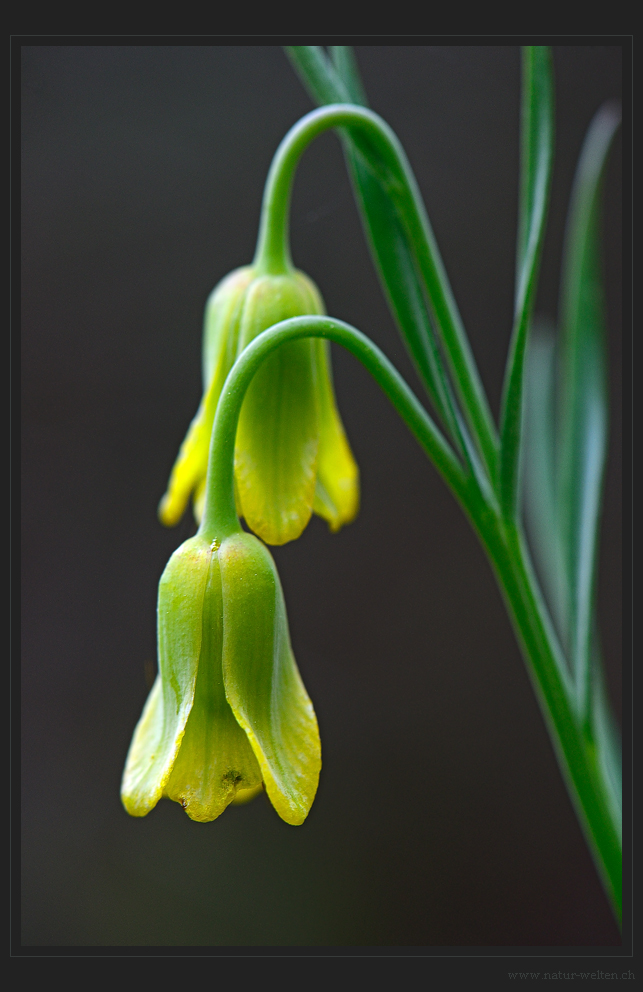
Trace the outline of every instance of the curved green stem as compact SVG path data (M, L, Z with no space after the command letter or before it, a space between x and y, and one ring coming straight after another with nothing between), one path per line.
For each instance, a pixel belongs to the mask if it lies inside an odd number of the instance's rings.
M370 339L346 323L326 317L308 316L288 319L263 332L241 353L225 383L215 418L210 449L204 511L200 532L206 539L218 542L241 530L234 499L234 449L237 425L245 393L256 371L267 356L285 342L308 337L323 337L342 345L360 360L383 390L464 508L487 553L510 614L566 784L618 919L620 920L622 895L621 844L608 782L592 742L587 740L576 712L573 684L531 566L523 537L517 525L503 517L502 509L481 490L475 476L464 471L442 434L394 367Z
M461 454L465 453L462 443L464 437L468 450L475 447L468 435L468 428L454 414L457 409L452 387L444 368L442 357L430 313L427 292L418 268L415 246L410 240L403 226L397 206L392 202L372 169L365 164L363 153L356 152L350 129L343 129L342 139L347 167L353 186L357 205L360 211L364 232L382 288L409 355L439 417ZM314 100L322 104L350 103L368 107L352 48L346 46L332 46L334 68L321 48L314 46L292 46L286 50Z
M434 312L466 420L476 439L489 478L494 480L498 448L498 438L486 397L416 181L403 149L394 133L380 117L368 109L351 105L338 104L325 106L308 114L293 126L281 143L274 157L266 183L258 241L254 264L258 271L277 274L287 271L292 267L288 236L288 215L293 177L299 158L313 139L330 128L348 127L365 166L374 175L393 202L415 252L416 263ZM446 408L446 420L458 436L457 411ZM466 451L466 443L459 437L460 446Z
M264 359L284 342L310 337L323 337L340 344L357 357L373 376L452 490L460 500L470 499L471 488L466 475L441 432L392 364L370 339L348 324L328 317L304 316L282 321L256 337L244 350L235 363L224 385L217 409L212 433L206 483L204 511L200 531L207 539L220 541L240 529L235 506L233 481L235 436L243 399L253 376Z

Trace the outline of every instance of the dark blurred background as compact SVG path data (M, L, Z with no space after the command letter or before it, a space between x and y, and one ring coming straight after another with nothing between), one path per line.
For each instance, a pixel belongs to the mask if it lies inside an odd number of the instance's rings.
M155 587L170 553L195 529L189 517L174 531L158 524L155 511L182 438L200 400L201 313L208 293L224 274L253 258L263 184L273 153L287 129L313 106L279 46L51 46L22 48L23 257L22 352L23 943L27 945L310 945L314 946L613 945L621 941L569 799L501 599L485 557L456 503L386 400L353 357L334 349L335 391L362 474L362 508L357 522L333 536L316 517L298 542L273 550L286 595L294 651L320 722L324 764L318 795L303 827L283 824L263 796L207 825L191 822L178 805L164 799L146 819L130 819L118 800L121 768L155 668ZM520 59L517 47L359 47L356 52L371 104L398 133L415 171L496 416L511 322L517 199ZM419 389L384 301L364 240L336 136L318 139L300 162L292 209L293 259L319 284L329 312L367 332ZM620 135L607 170L604 223L612 408L599 583L600 625L611 695L620 721L621 693L621 283ZM564 221L575 163L591 116L605 99L621 95L620 47L555 47L557 137L552 202L537 311L555 319Z

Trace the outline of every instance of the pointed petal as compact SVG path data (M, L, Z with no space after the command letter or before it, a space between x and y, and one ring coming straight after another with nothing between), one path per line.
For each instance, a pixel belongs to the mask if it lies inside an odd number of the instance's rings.
M127 757L121 788L121 798L127 812L134 816L145 816L160 798L160 793L154 802L149 802L149 797L156 791L153 783L147 784L157 752L163 748L164 722L162 682L158 674L147 699L140 719L135 729Z
M316 382L319 416L319 431L320 437L317 466L317 477L313 508L316 514L327 520L331 531L335 532L355 518L359 508L359 471L346 437L334 396L329 342L318 338L315 342ZM324 303L316 286L304 273L297 272L298 280L308 294L310 302L308 312L321 314L325 313Z
M187 541L172 555L160 580L158 599L158 639L159 673L135 732L127 759L122 783L121 796L124 806L132 816L145 816L160 799L176 758L193 701L202 637L202 620L203 602L212 551L198 536Z
M217 818L240 792L249 793L261 788L261 772L246 735L237 722L225 695L222 672L222 599L220 571L217 554L212 554L204 601L202 641L193 703L177 757L163 794L180 803L192 819L203 822Z
M315 389L314 341L304 340L283 345L263 363L247 391L240 416L235 453L235 472L238 496L243 515L251 529L269 544L283 544L298 537L310 519L315 489L318 445L318 413ZM294 276L264 276L256 279L248 290L241 327L240 350L262 331L282 320L310 312L311 298L305 287Z
M331 531L336 531L354 519L359 509L359 471L346 437L335 401L331 374L329 342L319 339L314 342L317 355L317 381L320 439L317 469L317 482L313 508L315 513L327 520Z
M285 821L294 825L301 824L307 815L316 793L321 765L321 750L317 722L312 704L304 687L291 649L283 594L275 566L268 550L252 535L243 533L224 540L219 553L223 595L223 672L226 695L238 722L246 733L260 767L265 787L273 806Z
M158 510L159 519L166 526L175 526L183 515L191 493L204 483L209 449L209 443L214 413L211 402L207 403L205 397L191 423L172 470L167 490L160 502Z

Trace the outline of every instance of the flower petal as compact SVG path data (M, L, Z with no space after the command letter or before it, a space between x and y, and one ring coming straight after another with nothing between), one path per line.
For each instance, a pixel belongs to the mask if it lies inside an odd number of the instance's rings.
M341 419L335 401L330 362L330 347L328 341L318 339L314 342L317 350L317 385L319 408L319 423L320 439L317 468L317 483L313 506L314 512L328 521L330 530L334 532L354 519L359 509L359 471L346 437Z
M195 515L200 522L212 426L221 390L236 356L241 314L246 290L255 275L252 267L244 267L233 272L220 282L210 295L205 309L203 344L203 369L204 393L198 411L191 423L172 470L167 490L159 505L158 515L163 524L174 527L181 518L191 494L196 490Z
M319 440L318 406L315 388L315 358L314 341L302 340L283 345L262 364L246 393L239 422L235 454L235 476L242 513L250 528L269 544L283 544L298 537L310 519L314 498ZM249 288L243 314L239 344L240 351L262 331L282 320L310 312L313 298L296 275L258 277Z
M230 370L237 354L240 321L246 290L256 275L252 266L245 266L235 270L222 279L209 296L205 307L202 353L203 392L206 393L218 366L222 361Z
M160 580L158 598L158 639L159 673L135 731L127 759L121 787L121 796L124 806L131 815L144 816L153 808L161 797L179 749L193 701L198 664L201 650L203 602L212 552L209 546L197 535L180 546L171 557Z
M223 597L223 673L226 696L238 722L246 733L260 767L265 787L272 804L283 819L293 825L301 824L307 816L316 792L321 765L321 751L318 727L312 704L304 687L291 649L283 593L274 563L268 550L252 535L244 533L226 539L219 550Z
M214 820L241 793L243 798L261 788L261 772L246 735L237 722L225 695L222 672L222 598L220 570L217 555L212 554L204 600L203 632L194 699L178 754L163 794L180 803L193 820L204 822Z

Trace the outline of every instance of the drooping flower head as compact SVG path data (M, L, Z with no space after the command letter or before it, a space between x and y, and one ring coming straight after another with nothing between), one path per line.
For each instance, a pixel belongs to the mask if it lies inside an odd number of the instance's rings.
M211 821L220 815L231 802L249 798L263 785L278 814L291 825L303 823L316 793L321 764L321 752L317 721L291 650L283 593L272 557L264 545L251 534L239 532L216 544L199 534L184 543L171 557L160 581L158 599L158 675L133 736L123 777L121 795L126 810L133 816L145 816L163 795L180 803L194 821Z
M239 423L235 456L235 478L238 509L250 528L269 544L282 544L300 536L313 511L328 521L333 532L356 517L359 503L358 471L336 407L331 375L329 343L316 339L289 343L264 363L247 393ZM158 513L163 523L171 526L179 521L192 494L196 519L201 519L210 435L223 384L237 356L263 329L290 317L325 313L319 290L307 276L293 269L283 274L269 274L247 266L234 271L217 286L207 302L204 325L203 363L204 397L181 448Z

